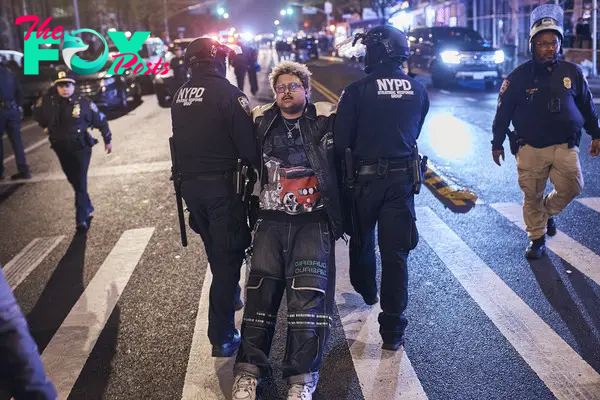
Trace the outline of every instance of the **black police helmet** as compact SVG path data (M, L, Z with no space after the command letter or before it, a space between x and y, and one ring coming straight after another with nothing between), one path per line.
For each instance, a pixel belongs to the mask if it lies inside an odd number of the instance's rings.
M404 32L390 25L383 25L370 29L364 36L361 43L366 46L365 63L365 72L369 73L378 65L388 63L401 63L409 57L409 47L407 38Z
M188 45L185 51L184 60L187 67L189 67L197 63L203 62L216 63L224 63L228 55L231 50L226 46L222 44L218 41L211 38L203 37L194 40Z

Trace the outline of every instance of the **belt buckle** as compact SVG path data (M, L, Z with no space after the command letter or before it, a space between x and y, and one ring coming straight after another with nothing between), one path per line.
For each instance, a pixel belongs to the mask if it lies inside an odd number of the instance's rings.
M384 177L387 175L389 162L388 163L388 159L378 159L377 170L377 176L380 178Z

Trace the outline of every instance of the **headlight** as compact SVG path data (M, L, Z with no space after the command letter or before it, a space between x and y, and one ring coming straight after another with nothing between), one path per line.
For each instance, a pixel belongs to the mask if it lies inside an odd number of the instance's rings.
M439 54L443 62L449 64L460 64L460 54L458 51L454 51L448 50L450 51L445 51Z
M494 55L494 60L496 64L499 64L504 63L505 59L505 55L503 51L504 50L497 50Z
M114 83L115 81L116 80L112 77L108 78L106 78L101 80L100 83L101 86L108 86Z

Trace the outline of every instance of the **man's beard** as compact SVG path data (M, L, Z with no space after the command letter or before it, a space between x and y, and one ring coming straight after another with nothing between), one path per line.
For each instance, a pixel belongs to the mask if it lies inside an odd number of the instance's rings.
M288 114L292 115L295 114L300 113L304 108L307 102L303 101L298 103L294 103L289 106L284 106L283 104L283 100L285 99L282 99L282 104L280 105L280 109Z

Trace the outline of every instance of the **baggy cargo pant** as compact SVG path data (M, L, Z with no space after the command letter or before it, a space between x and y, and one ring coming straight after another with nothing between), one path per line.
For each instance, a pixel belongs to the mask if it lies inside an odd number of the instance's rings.
M529 238L533 240L544 237L548 218L561 212L575 197L581 193L584 184L578 155L580 150L577 146L570 148L566 143L538 149L528 145L521 147L517 155L518 180L524 196L523 216ZM544 191L546 187L548 177L555 188L548 195L544 196Z
M300 384L317 381L325 346L330 330L335 288L335 245L327 220L293 223L263 219L258 222L255 234L252 264L247 285L247 296L241 333L242 339L234 368L234 374L248 374L258 377L270 376L272 372L269 358L279 306L285 289L287 296L287 339L283 367L283 378L290 384Z

